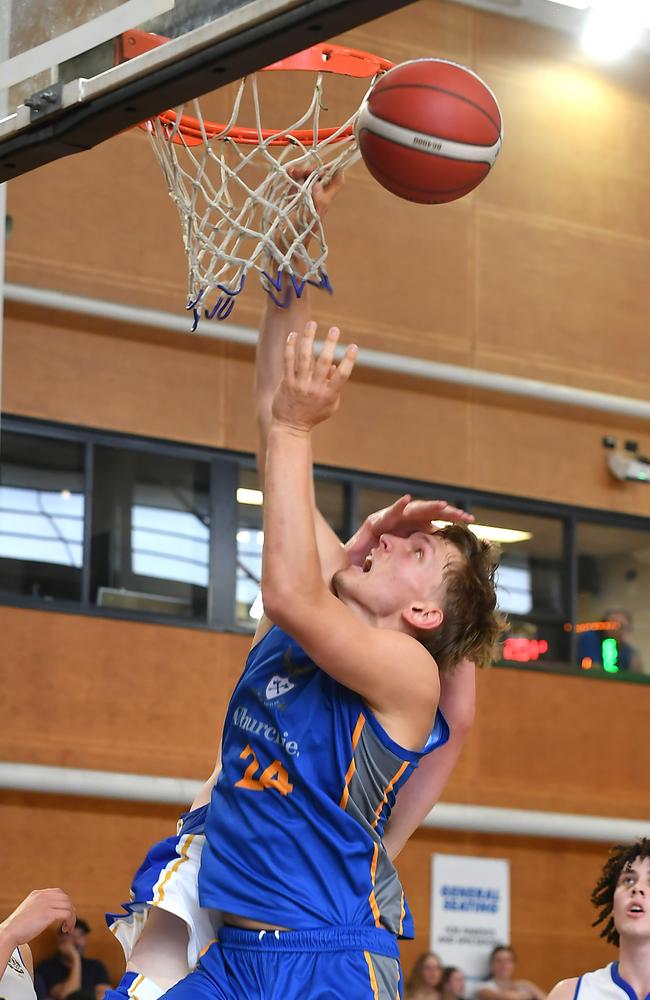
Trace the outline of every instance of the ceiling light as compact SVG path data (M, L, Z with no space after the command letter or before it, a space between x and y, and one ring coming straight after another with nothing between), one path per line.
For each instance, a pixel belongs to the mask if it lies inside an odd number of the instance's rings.
M501 544L509 544L526 541L530 540L533 536L531 532L486 525L476 524L470 524L466 527L480 539ZM451 522L439 521L434 521L433 524L437 527L444 527Z
M262 491L253 489L243 488L237 488L237 502L243 504L255 505L260 506L263 504L263 495Z
M582 38L582 45L587 54L599 60L614 60L628 52L640 39L644 26L644 17L647 18L647 0L598 0L593 6L586 23Z

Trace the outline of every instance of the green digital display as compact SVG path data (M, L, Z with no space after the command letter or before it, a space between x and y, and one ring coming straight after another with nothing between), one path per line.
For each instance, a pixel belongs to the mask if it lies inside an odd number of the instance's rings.
M602 640L601 648L603 669L607 672L611 673L615 673L619 671L618 662L618 648L616 638L609 637Z

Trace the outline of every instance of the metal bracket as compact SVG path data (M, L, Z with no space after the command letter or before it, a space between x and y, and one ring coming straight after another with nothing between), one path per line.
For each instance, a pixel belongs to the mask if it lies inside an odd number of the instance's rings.
M63 81L58 81L41 90L36 92L25 100L24 103L30 110L30 122L40 119L53 112L58 110L62 107L63 87Z

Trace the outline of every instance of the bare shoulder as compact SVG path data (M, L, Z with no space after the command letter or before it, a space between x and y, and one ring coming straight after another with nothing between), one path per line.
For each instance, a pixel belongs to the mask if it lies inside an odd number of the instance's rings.
M547 1000L573 1000L579 979L579 977L573 977L559 982L555 985L548 995Z

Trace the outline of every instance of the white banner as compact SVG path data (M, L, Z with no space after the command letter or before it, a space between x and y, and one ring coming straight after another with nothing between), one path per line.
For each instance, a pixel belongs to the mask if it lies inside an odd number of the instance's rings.
M502 859L436 854L432 856L432 877L430 949L438 954L445 966L456 966L464 972L467 980L466 996L473 995L481 979L486 978L489 953L497 944L509 944L510 928L509 861Z

